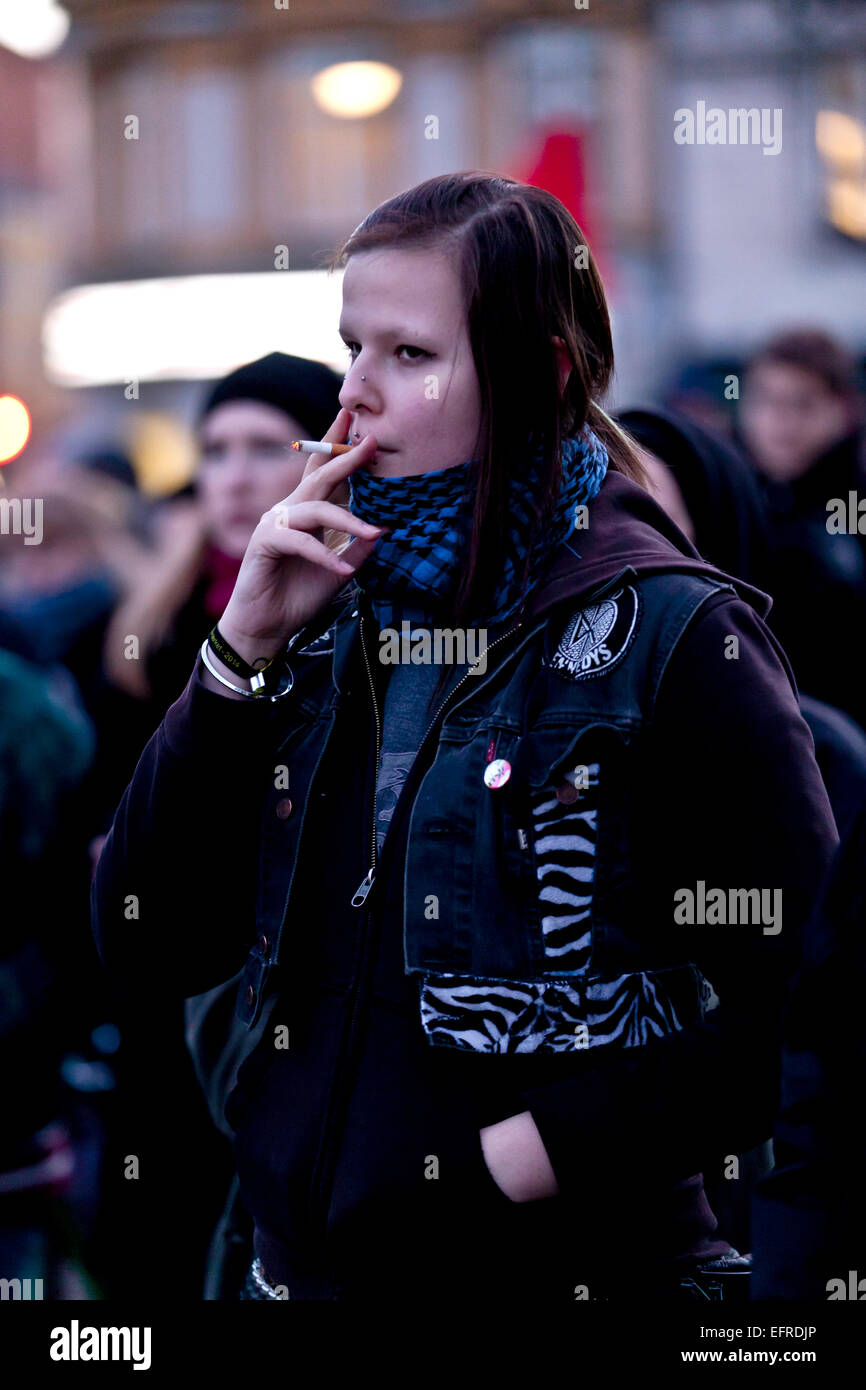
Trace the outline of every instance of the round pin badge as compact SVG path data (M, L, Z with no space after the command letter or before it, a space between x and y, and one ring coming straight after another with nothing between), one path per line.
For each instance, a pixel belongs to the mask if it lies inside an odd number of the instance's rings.
M511 774L511 765L506 759L496 759L487 764L484 774L484 783L488 788L496 789L504 785L508 780Z

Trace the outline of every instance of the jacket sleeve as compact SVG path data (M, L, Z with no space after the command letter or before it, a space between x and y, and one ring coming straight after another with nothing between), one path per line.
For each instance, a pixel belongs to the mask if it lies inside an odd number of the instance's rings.
M251 700L237 701L222 697L203 685L198 658L188 683L146 745L117 808L91 884L91 921L100 958L117 985L177 1000L197 994L231 978L242 966L255 928L257 853L274 705Z
M798 964L805 923L839 839L785 655L759 616L741 600L722 594L708 599L681 637L662 678L633 793L631 871L645 931L660 941L680 938L680 958L695 962L721 1001L702 1020L637 1048L585 1054L587 1065L575 1076L523 1091L521 1099L534 1118L563 1194L600 1190L605 1184L669 1182L693 1174L713 1160L745 1151L771 1136L778 1100L780 1022L793 974ZM675 893L701 880L710 887L781 890L781 931L767 933L761 925L674 925Z

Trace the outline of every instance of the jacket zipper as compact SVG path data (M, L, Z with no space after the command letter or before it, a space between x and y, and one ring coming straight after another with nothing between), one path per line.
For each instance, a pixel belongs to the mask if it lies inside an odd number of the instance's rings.
M370 868L351 899L351 906L362 907L372 886L375 874L377 851L376 824L376 795L381 747L381 724L373 680L364 637L364 617L360 616L360 641L369 683L375 722L376 748L374 765Z
M366 993L365 986L372 964L366 933L360 965L350 993L349 1010L350 1016L335 1071L335 1078L325 1120L325 1130L321 1153L313 1179L311 1193L311 1217L314 1229L319 1228L324 1236L327 1226L328 1197L333 1178L334 1156L330 1153L336 1113L345 1103L341 1080L350 1062L357 1022ZM360 620L360 639L369 681L376 728L375 773L373 783L373 826L371 840L371 863L367 874L351 900L351 905L359 907L364 905L375 877L377 858L375 823L375 799L381 748L381 725L374 684L363 633L363 616ZM442 701L423 736L419 749L427 739L442 711L472 673L476 661ZM523 624L518 623L488 646L483 655L518 630Z
M363 632L363 615L360 620L360 639L369 681L376 728L376 750L373 785L373 821L370 868L351 899L351 906L363 907L375 878L377 852L375 818L375 803L381 745L381 728L378 707ZM512 635L520 629L522 622L518 623L489 644L481 655L464 674L440 704L422 737L418 751L422 748L441 713L463 684L472 674L473 670L496 645Z

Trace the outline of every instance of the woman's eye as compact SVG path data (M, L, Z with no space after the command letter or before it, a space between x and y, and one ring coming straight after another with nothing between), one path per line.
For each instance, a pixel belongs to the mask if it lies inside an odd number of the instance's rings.
M405 351L410 355L409 360L416 361L423 357L428 357L432 354L414 345L404 344L398 347L396 351L398 356ZM349 355L350 361L354 361L360 350L358 344L354 343L346 343L345 345Z

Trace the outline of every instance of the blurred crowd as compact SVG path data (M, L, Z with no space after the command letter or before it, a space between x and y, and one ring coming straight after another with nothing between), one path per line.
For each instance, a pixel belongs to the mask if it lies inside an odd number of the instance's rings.
M165 1253L185 1251L172 1267L174 1298L199 1300L209 1286L208 1245L232 1195L232 1149L202 1083L201 1059L188 1044L194 1008L148 1010L146 1000L120 996L103 973L90 932L89 885L99 851L142 750L193 672L197 651L228 602L248 541L262 514L294 489L307 460L288 449L293 438L321 438L336 417L341 378L320 364L276 352L231 374L204 393L194 427L199 461L193 482L169 497L145 497L132 461L119 446L71 457L23 456L0 474L0 497L43 498L43 537L38 547L13 534L0 534L0 845L6 910L0 944L0 1067L6 1123L0 1131L0 1268L46 1281L46 1298L165 1296ZM790 659L841 836L855 833L866 799L866 679L856 657L866 626L866 514L859 532L856 500L866 498L863 385L857 359L819 327L793 327L775 335L743 366L734 395L710 374L686 370L661 405L624 411L619 420L639 442L660 501L706 559L773 597L769 621ZM729 1213L736 1245L750 1248L742 1209ZM849 529L829 526L832 503L843 506ZM218 816L219 806L192 804L188 816ZM142 1178L128 1180L133 1160Z

